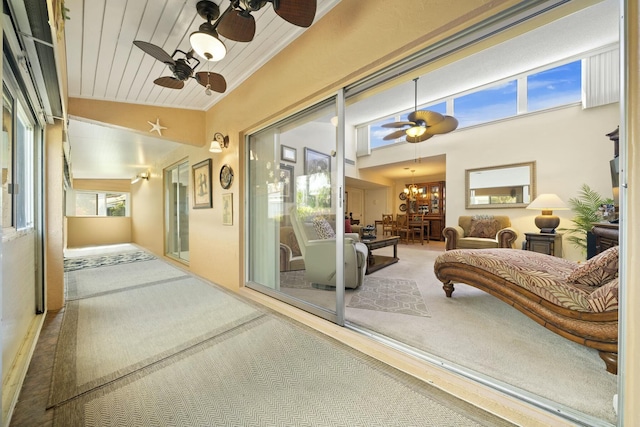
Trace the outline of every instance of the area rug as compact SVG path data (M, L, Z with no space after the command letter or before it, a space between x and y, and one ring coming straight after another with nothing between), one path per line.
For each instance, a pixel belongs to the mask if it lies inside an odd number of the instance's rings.
M76 270L65 273L66 295L67 301L97 296L141 286L149 286L182 277L186 277L188 273L156 258L151 260Z
M188 276L151 285L130 288L126 290L68 302L56 350L52 382L49 399L49 406L54 405L140 369L236 327L264 314L255 305L243 302L229 292L215 287L194 277Z
M54 426L118 425L284 426L507 426L511 424L352 349L311 329L271 313L251 321L178 354L63 404L55 409Z
M407 279L396 279L370 276L366 276L364 282L359 288L355 290L347 306L352 308L363 309L417 316L426 317L431 317L428 309L415 281Z
M68 258L64 258L64 271L72 271L82 269L99 267L103 266L134 262L138 261L155 259L155 256L145 251L136 251L132 252L128 252L106 255L88 256Z

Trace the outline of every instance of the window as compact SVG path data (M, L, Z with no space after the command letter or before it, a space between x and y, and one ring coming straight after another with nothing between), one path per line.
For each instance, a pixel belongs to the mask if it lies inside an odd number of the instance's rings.
M459 122L458 128L462 128L505 118L517 115L517 80L512 80L507 82L498 84L493 86L458 97L453 100L454 106L454 115Z
M129 216L128 209L129 201L129 197L128 193L117 193L72 191L74 197L70 197L74 202L72 209L67 212L73 212L73 216Z
M33 227L35 191L34 186L34 160L35 156L34 127L20 103L16 101L7 87L3 85L3 132L2 147L0 151L0 162L2 166L2 227L13 227L19 230Z
M582 60L572 62L527 76L527 111L532 112L581 101L581 95L582 81L581 77L582 71Z

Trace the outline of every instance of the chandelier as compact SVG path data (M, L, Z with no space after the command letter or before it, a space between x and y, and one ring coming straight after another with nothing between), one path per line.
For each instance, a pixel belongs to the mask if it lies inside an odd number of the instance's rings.
M414 176L415 170L411 170L412 176L412 183L404 188L404 192L407 196L407 201L416 201L418 197L425 197L424 192L424 188L420 188L415 184L414 180Z

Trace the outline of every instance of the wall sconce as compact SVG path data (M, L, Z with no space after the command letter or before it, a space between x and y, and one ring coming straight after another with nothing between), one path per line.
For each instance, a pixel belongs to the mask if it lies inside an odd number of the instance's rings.
M143 172L137 175L132 179L131 184L133 184L137 183L140 179L149 180L150 174L147 170L146 172Z
M218 132L216 132L210 145L209 151L213 153L221 153L223 148L228 148L229 142L229 138Z

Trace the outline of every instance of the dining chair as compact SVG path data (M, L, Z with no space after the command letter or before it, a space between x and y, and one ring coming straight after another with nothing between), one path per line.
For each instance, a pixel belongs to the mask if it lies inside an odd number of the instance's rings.
M425 235L428 244L429 242L429 236L430 232L429 227L429 222L425 221L424 214L413 214L410 219L409 226L412 238L413 243L417 233L418 237L419 236L421 244L424 245Z
M400 236L400 240L402 242L404 234L404 242L408 243L409 236L411 232L409 226L408 215L404 214L398 214L396 218L396 223L395 221L396 226L395 230L397 235Z
M391 236L395 235L395 223L393 220L393 215L391 214L383 214L382 217L382 221L383 237L387 235Z

